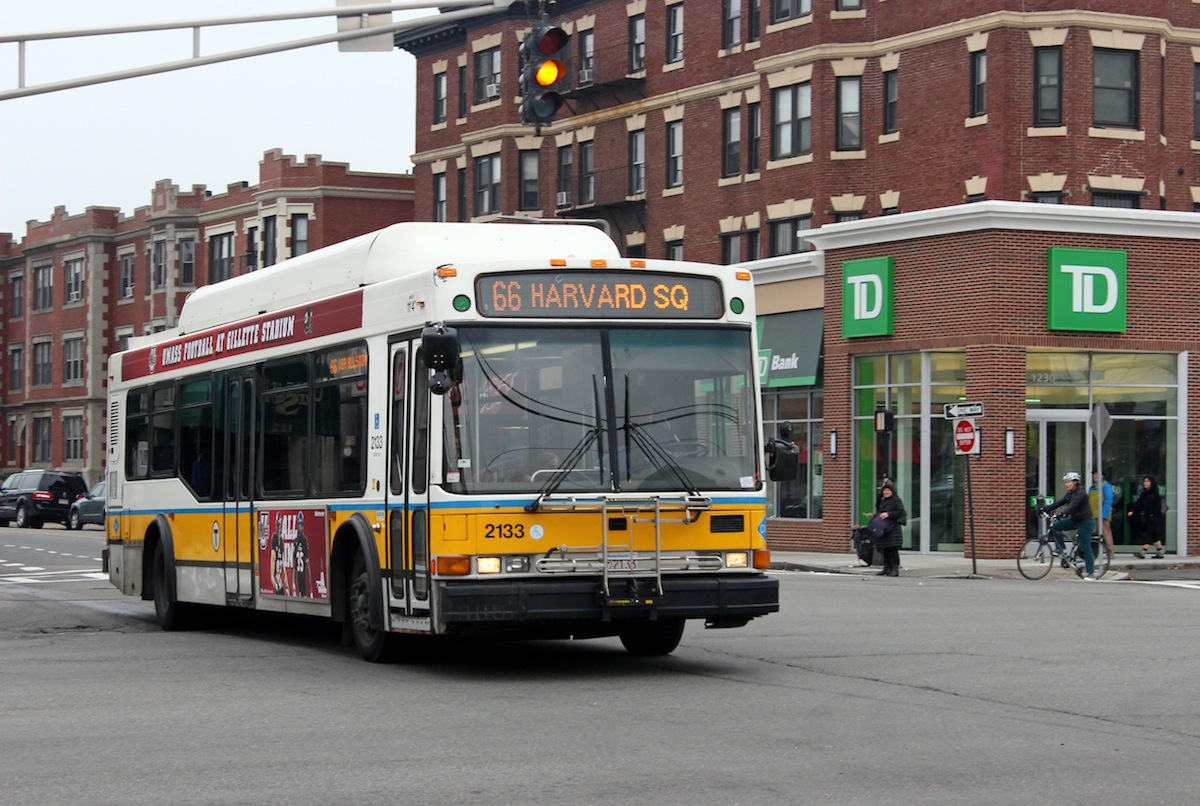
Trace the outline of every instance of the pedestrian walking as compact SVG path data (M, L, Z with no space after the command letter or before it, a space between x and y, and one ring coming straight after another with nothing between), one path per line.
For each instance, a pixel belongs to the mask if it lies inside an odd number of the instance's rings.
M1113 487L1107 479L1107 474L1101 475L1097 469L1092 471L1092 484L1089 488L1089 500L1093 513L1099 513L1100 522L1098 528L1104 540L1111 563L1114 556L1114 544L1111 525L1111 517L1114 500L1114 492Z
M877 575L897 577L900 568L899 549L902 544L902 528L907 522L907 515L903 502L896 493L894 482L886 478L882 484L880 497L876 504L876 514L888 524L882 536L877 539L876 546L882 552L883 568ZM867 513L868 519L873 518L875 513Z
M1135 527L1136 532L1142 543L1142 551L1133 553L1135 558L1143 559L1153 543L1156 551L1154 558L1163 558L1163 537L1165 533L1165 503L1159 492L1157 483L1152 475L1144 475L1141 480L1142 490L1132 509L1127 512Z

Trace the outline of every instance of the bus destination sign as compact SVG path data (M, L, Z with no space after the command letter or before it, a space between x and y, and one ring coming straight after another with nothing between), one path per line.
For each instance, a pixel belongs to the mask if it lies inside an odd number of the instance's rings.
M721 284L715 278L690 275L638 271L564 270L540 272L520 272L484 275L476 280L476 296L480 313L489 317L541 318L681 319L718 319L725 313Z

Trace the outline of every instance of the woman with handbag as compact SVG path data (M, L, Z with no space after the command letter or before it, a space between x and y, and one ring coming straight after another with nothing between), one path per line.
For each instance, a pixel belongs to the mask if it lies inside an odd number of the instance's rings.
M902 543L902 527L907 521L906 512L903 502L896 493L894 482L886 478L882 485L880 498L876 506L877 516L873 513L868 513L868 517L873 518L877 517L886 524L882 534L876 541L876 547L880 549L883 557L883 569L878 575L897 577L900 565L899 556L899 549Z

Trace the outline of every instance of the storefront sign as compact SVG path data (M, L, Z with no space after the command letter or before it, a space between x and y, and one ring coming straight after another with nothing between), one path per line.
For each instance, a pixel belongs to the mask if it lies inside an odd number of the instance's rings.
M817 385L820 368L824 313L822 309L759 316L757 321L759 346L758 357L759 386L763 388L775 388Z
M1126 251L1112 250L1050 248L1049 253L1048 303L1048 327L1052 330L1122 332L1126 331Z
M892 335L893 331L893 286L894 258L889 256L876 258L849 261L843 262L842 307L843 318L842 333L845 338Z

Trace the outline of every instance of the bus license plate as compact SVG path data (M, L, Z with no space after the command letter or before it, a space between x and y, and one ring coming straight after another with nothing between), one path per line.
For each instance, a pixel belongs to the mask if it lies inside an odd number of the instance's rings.
M638 569L637 559L628 557L609 557L607 560L607 571L633 571Z

